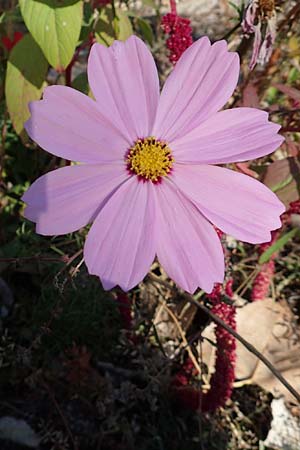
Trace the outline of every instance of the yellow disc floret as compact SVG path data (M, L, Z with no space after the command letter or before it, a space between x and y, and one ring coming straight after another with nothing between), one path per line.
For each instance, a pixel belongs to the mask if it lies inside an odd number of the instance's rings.
M171 151L165 142L158 140L152 137L142 139L138 139L135 143L129 150L126 157L126 162L128 170L145 180L154 182L155 183L160 181L162 177L168 175L171 171L174 160L172 156Z

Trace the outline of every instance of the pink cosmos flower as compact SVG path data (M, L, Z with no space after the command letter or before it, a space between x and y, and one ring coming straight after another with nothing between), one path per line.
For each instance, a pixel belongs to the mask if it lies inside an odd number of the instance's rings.
M283 140L277 133L280 127L268 121L267 113L257 109L242 108L220 111L235 89L239 74L239 55L228 51L225 40L212 45L207 37L201 38L186 50L168 78L160 95L158 75L153 57L143 42L133 35L125 42L114 42L109 49L99 44L93 44L88 61L88 78L96 101L75 90L64 86L46 87L43 99L30 105L31 117L25 126L30 137L51 154L81 163L53 171L36 180L22 198L27 204L24 216L36 223L36 231L44 236L70 233L93 221L84 248L84 256L89 272L99 276L106 290L118 285L126 291L134 287L144 278L156 256L170 277L184 290L193 293L198 286L210 293L215 283L224 281L224 258L221 244L212 224L238 239L252 243L261 243L271 239L270 231L281 226L279 216L285 208L270 190L254 179L217 165L261 157L274 151Z

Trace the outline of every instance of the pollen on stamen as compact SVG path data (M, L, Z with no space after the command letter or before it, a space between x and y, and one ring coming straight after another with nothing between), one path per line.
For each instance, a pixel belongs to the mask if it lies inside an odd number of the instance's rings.
M170 174L174 161L171 151L166 143L158 140L154 137L151 136L143 139L138 139L135 143L129 150L126 156L125 163L126 161L127 168L130 172L137 175L141 179L145 181L151 181L154 183L159 183L163 177Z

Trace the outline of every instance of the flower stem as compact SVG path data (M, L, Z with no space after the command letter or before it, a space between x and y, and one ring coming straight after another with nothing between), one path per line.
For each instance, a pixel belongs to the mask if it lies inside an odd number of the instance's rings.
M177 16L177 13L176 0L170 0L170 9L172 14L176 14Z

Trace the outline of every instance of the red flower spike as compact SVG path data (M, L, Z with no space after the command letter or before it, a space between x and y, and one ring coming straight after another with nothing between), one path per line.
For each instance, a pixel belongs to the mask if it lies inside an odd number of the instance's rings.
M270 287L275 271L275 265L274 260L277 254L276 253L271 256L270 261L262 265L260 271L254 280L251 295L251 300L253 301L264 300L268 295ZM260 244L259 249L259 254L261 254L271 246L277 239L279 235L278 230L271 232L272 237L271 241L267 243Z
M215 333L216 335L216 344L217 348L216 355L215 371L210 382L211 386L209 391L203 398L202 410L213 412L218 408L224 406L227 400L231 397L235 375L236 349L236 342L232 335L220 325L216 325ZM236 330L235 310L235 306L223 303L221 299L222 291L222 285L217 285L209 296L213 304L212 312L220 318L233 329ZM233 279L229 279L225 286L225 293L232 298L233 293L232 290Z
M290 203L290 209L289 207L288 213L289 215L294 214L300 214L300 200L297 200Z
M261 270L256 277L254 281L252 290L251 295L251 301L265 300L268 295L272 279L274 275L275 269L275 264L273 260L270 260L269 262L262 265Z
M264 300L268 296L270 285L275 272L275 265L274 260L278 253L274 253L271 258L269 262L263 264L260 271L254 280L251 295L251 301ZM289 207L286 212L281 215L281 219L283 224L290 224L290 219L292 214L300 214L300 200L297 200L290 203ZM261 254L268 248L278 239L279 235L279 230L277 230L272 232L272 238L270 242L259 245L259 254Z
M225 287L225 292L228 297L232 298L233 296L233 292L232 288L233 284L233 279L229 279L226 284Z
M215 371L211 379L211 386L209 392L204 396L200 390L188 384L194 374L194 368L191 368L191 361L188 359L173 381L174 391L176 398L183 407L196 411L201 407L202 412L213 412L218 408L224 406L227 400L231 397L235 375L236 349L236 340L223 327L216 325L215 333L216 335L216 344L217 348L216 355ZM212 312L219 317L234 330L236 330L235 307L222 302L222 296L223 292L221 284L217 284L208 296L213 304ZM233 279L227 281L224 289L227 296L232 297L233 293L232 289Z
M164 33L169 35L167 42L167 47L169 50L169 57L170 61L174 64L178 61L183 52L192 44L192 30L190 24L190 20L179 16L175 13L171 12L162 17L162 26Z

